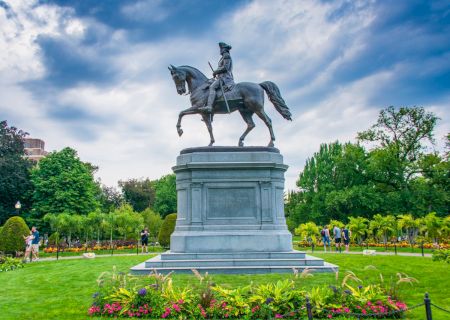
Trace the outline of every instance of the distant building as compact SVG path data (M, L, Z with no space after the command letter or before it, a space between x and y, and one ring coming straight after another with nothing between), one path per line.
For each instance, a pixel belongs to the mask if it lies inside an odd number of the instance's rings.
M28 158L37 162L39 161L49 153L45 150L45 143L44 141L40 139L30 138L24 138L24 150L27 158Z

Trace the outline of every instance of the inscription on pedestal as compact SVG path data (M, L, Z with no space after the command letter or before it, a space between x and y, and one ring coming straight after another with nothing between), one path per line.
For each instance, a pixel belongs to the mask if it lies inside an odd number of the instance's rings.
M245 187L231 188L208 188L207 211L207 219L257 219L256 193L255 187Z

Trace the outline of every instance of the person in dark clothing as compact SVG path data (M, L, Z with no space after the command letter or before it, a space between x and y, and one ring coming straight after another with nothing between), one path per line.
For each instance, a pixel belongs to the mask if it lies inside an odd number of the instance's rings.
M39 259L39 248L40 238L39 233L36 227L34 225L31 230L32 234L32 242L31 240L32 248L32 254L33 256L32 261L38 261Z
M348 227L349 226L345 226L342 233L343 233L343 239L345 247L345 251L348 252L349 252L349 246L351 234L351 232Z
M148 241L149 235L148 228L145 228L145 229L141 231L141 242L142 254L144 251L144 246L145 248L145 252L148 253Z

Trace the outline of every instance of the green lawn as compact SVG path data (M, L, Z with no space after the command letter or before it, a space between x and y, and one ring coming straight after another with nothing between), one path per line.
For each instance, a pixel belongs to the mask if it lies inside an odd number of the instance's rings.
M144 257L140 256L115 256L106 258L51 261L28 264L24 269L6 273L0 273L0 319L86 319L92 295L96 290L96 280L102 271L110 271L114 265L120 271L126 272L132 266L142 261ZM405 286L403 292L404 299L410 306L423 301L423 292L429 292L432 302L450 310L450 266L442 262L432 262L430 258L393 256L331 255L315 254L341 266L339 276L341 281L345 270L351 270L366 281L380 277L375 270L364 270L365 266L372 265L381 270L386 280L400 271L418 279L419 283L412 287ZM216 283L229 286L240 286L250 283L262 283L284 279L293 275L214 275L213 278ZM313 278L300 279L307 288L323 284L335 284L335 274L316 274ZM180 286L190 284L197 281L192 275L173 275L174 283ZM424 311L421 307L418 311L407 315L412 319L424 319ZM434 319L446 319L445 315L437 310L433 310Z

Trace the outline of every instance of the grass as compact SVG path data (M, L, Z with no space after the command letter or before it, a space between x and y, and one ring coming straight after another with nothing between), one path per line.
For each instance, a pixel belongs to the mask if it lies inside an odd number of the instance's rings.
M87 310L91 302L91 296L97 289L96 278L104 271L110 271L114 265L120 271L128 271L130 267L141 262L144 257L140 256L115 256L89 260L87 259L51 261L28 264L25 268L6 273L0 273L0 319L87 319ZM345 270L352 270L365 281L373 281L379 278L378 272L373 270L363 270L368 265L372 265L382 272L386 280L400 271L420 281L412 287L406 284L403 288L403 298L410 306L423 301L423 293L429 292L432 302L450 310L450 288L449 265L442 262L433 262L430 258L394 256L334 255L314 254L340 266L339 281L341 281ZM284 279L293 275L283 275L271 274L269 275L213 275L214 282L224 286L233 287L245 285L251 282L257 284ZM309 288L323 284L335 284L335 274L316 274L311 278L297 280L303 282L304 287ZM173 275L174 284L178 286L191 285L197 281L192 275ZM424 319L424 309L422 307L406 316L411 319ZM433 308L433 315L435 319L445 319L446 315Z

